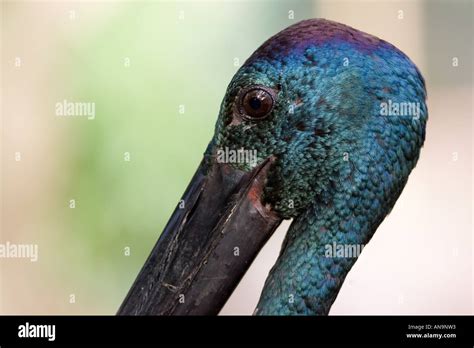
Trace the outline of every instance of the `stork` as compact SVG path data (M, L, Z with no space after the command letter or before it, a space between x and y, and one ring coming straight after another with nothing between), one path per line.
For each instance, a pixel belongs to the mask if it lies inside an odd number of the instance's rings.
M380 224L395 204L417 162L424 141L427 116L425 84L420 72L405 54L385 41L345 25L324 19L310 19L290 26L264 42L247 60L230 82L222 102L213 137L205 151L203 159L172 216L118 311L118 315L213 315L219 312L262 247L283 219L293 219L282 246L280 254L265 283L255 315L327 315L346 277L359 256L328 253L328 246L362 246L367 244Z

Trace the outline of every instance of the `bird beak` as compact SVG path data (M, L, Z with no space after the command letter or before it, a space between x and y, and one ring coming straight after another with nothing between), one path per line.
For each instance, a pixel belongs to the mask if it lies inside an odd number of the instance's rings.
M274 161L273 157L268 158L250 172L235 169L228 164L217 163L215 156L205 156L178 206L174 212L118 311L118 315L217 315L262 247L281 222L281 218L261 201L264 185L269 171Z

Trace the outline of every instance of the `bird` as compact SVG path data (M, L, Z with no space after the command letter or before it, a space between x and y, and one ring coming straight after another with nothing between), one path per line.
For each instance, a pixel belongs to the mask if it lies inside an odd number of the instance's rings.
M254 315L327 315L359 253L345 253L353 247L364 247L394 206L419 158L424 141L428 116L425 81L416 65L402 52L390 43L341 23L324 19L308 19L287 27L264 42L237 71L227 88L219 112L213 137L204 153L203 159L178 205L119 309L117 315L217 315L262 247L283 220L293 220L285 236L278 259L267 277Z

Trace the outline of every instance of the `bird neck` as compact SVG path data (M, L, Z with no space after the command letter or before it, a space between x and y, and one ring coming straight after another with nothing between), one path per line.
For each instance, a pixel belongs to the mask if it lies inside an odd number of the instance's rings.
M374 233L376 226L371 222L353 215L343 207L343 201L336 199L327 207L316 206L302 215L295 219L288 232L278 261L272 270L265 286L265 290L257 307L257 314L296 315L323 315L327 314L339 291L346 276L370 237Z
M388 213L401 193L410 172L418 158L419 149L409 153L409 157L401 159L399 151L380 151L385 145L377 134L369 133L360 151L354 152L341 164L337 178L333 182L333 187L324 195L317 198L313 204L294 220L288 231L278 260L267 279L256 311L256 315L327 315L335 299L347 274L381 222ZM398 139L402 147L405 140Z

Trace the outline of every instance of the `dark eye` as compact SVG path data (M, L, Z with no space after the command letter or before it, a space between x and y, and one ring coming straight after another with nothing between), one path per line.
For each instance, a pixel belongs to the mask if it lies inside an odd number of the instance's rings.
M266 117L272 110L274 103L274 98L272 92L262 87L252 87L248 89L243 91L240 102L240 112L244 117L252 119L262 119Z

